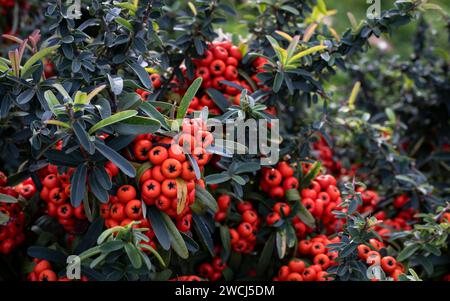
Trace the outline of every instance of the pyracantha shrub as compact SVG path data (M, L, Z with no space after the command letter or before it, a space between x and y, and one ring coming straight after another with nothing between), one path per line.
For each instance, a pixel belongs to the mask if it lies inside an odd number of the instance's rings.
M1 27L0 73L0 280L70 281L71 254L80 261L80 281L159 280L184 281L259 280L290 281L448 280L448 235L449 231L448 172L448 56L426 46L427 21L421 16L438 7L419 0L397 1L376 18L367 18L358 22L351 17L351 28L340 34L333 25L334 11L323 1L249 1L239 7L236 1L168 1L164 0L114 1L78 1L79 7L58 1L0 1ZM418 25L412 60L374 58L369 46L407 23ZM240 27L229 34L223 30L239 18Z

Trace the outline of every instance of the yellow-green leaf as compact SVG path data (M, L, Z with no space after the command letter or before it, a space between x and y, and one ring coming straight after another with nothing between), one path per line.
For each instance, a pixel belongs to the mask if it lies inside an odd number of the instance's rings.
M86 101L85 105L86 104L90 103L92 99L102 91L106 86L107 85L103 85L99 86L94 89L87 95Z
M119 24L123 26L129 30L131 32L133 32L133 27L131 23L125 19L121 17L116 17L114 20Z
M321 45L317 45L319 46L314 46L298 53L291 58L288 63L291 64L294 62L295 62L305 56L309 55L327 48L327 46Z
M66 128L71 128L69 124L68 123L57 120L48 120L43 123L50 124L60 126Z
M91 127L90 131L89 129L89 134L93 134L96 131L102 128L116 123L127 119L137 115L139 113L135 110L128 110L120 112L119 112L107 118L102 120Z
M60 47L60 45L57 45L42 49L33 55L24 65L21 70L21 73L22 77L26 75L28 70L38 61L43 59L43 58L47 56L52 52Z
M360 90L361 84L358 80L354 85L352 89L351 93L349 97L348 102L349 109L354 109L354 104L356 100L357 96L358 95Z

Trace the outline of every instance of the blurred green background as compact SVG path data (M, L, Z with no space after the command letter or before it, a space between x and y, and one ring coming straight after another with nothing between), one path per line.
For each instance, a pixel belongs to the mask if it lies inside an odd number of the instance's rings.
M336 9L337 13L331 17L332 25L340 35L350 26L350 22L347 13L350 12L355 16L357 22L365 18L367 10L370 5L366 0L325 0L328 10ZM417 23L417 21L405 26L402 26L391 35L386 35L382 37L393 47L389 52L393 54L397 54L403 57L407 57L411 54L413 41ZM225 26L221 26L225 32L230 32L237 33L245 37L248 33L246 32L245 27L240 22L245 16L254 14L247 4L250 1L244 0L229 0L228 3L237 9L237 16L234 18L228 18L229 22ZM446 49L448 49L448 40L446 26L447 25L441 14L435 11L428 10L425 15L425 19L430 22L435 31L435 45L443 46ZM450 10L450 0L429 0L428 3L433 3L441 6L443 10L449 14ZM396 0L381 0L381 10L393 8L393 4Z

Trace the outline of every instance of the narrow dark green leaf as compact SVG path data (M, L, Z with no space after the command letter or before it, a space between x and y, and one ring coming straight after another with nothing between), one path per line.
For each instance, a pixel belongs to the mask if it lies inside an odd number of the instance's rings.
M32 246L28 248L27 253L29 257L35 258L48 260L48 261L57 263L66 264L66 257L64 254L59 251L45 247L37 246Z
M82 147L90 154L94 154L95 150L94 144L92 143L88 134L82 126L79 121L76 121L73 125L73 129L76 136Z
M228 107L229 107L230 103L223 94L219 91L213 88L210 88L206 91L211 98L220 109L224 112L225 112Z
M217 202L214 198L207 190L200 186L201 185L196 184L195 186L196 196L196 200L197 200L203 205L209 208L215 212L217 212L218 208Z
M142 264L142 259L139 253L139 251L132 243L128 243L124 245L125 250L130 261L134 268L138 269L141 268Z
M273 259L273 254L275 246L275 233L272 233L266 242L264 247L262 251L256 268L257 270L257 274L260 275L265 271L270 263Z
M85 195L86 187L87 167L85 164L81 164L83 165L78 166L72 176L71 181L71 187L70 191L71 193L70 198L71 196L71 202L72 206L76 208L79 207Z
M187 90L182 99L176 115L177 119L181 119L185 117L188 108L190 103L195 96L202 83L202 78L200 77L196 79L195 79L188 89Z
M413 255L420 247L420 245L416 244L406 246L402 251L401 250L397 257L397 261L401 262L404 261Z
M158 111L153 105L147 102L144 102L140 104L139 108L146 114L150 117L151 117L159 121L162 126L167 130L171 129L167 122L165 116Z
M207 248L211 255L211 256L215 256L214 247L214 243L210 232L202 216L196 214L192 214L194 227Z
M136 173L136 171L131 163L119 154L114 150L106 145L102 142L96 140L94 143L97 150L106 158L112 162L123 172L127 175L131 177L135 177Z
M148 208L147 212L147 216L150 223L155 233L156 237L164 250L169 250L171 245L168 231L163 219L162 220L161 212L157 209L152 206Z
M220 226L220 234L223 250L221 259L225 262L227 261L231 253L231 240L229 230L230 229L226 226Z
M135 73L138 77L141 82L144 86L145 88L150 89L152 88L152 83L150 79L150 77L147 71L141 66L136 62L132 62L134 63L129 64L130 67Z
M79 254L90 248L94 246L97 240L98 236L102 233L104 225L104 220L101 218L96 218L92 223L89 227L89 228L75 249L74 253Z
M161 212L161 215L169 234L171 245L174 250L181 258L186 259L189 257L189 252L187 248L186 244L180 233L172 220L167 214Z

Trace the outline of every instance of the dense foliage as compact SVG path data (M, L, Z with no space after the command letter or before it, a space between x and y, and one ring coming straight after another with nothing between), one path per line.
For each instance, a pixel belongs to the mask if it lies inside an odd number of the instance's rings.
M228 20L236 18L235 1L174 1L164 0L80 1L80 8L64 1L0 1L2 42L0 65L0 280L69 281L74 254L81 264L81 281L108 280L237 280L248 279L284 281L373 280L441 280L450 278L448 249L450 225L449 180L449 65L448 44L441 48L435 40L433 26L423 16L431 11L438 11L444 28L448 29L448 14L438 6L421 0L397 1L377 18L365 18L358 23L351 17L352 27L340 34L330 21L334 13L322 0L291 1L287 0L245 1L247 15L239 22L250 35L244 37L223 32ZM417 27L411 58L381 57L370 45L408 23ZM252 125L214 136L218 129L242 122ZM255 144L250 135L270 138L267 144ZM274 147L280 151L272 158Z

